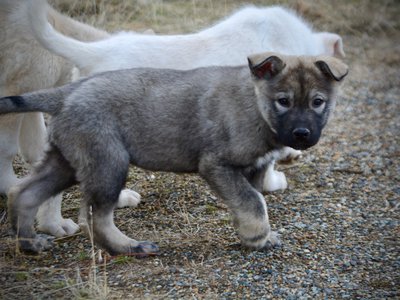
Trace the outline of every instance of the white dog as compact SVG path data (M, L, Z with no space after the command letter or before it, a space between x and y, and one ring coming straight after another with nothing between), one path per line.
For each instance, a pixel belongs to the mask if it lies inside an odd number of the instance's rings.
M121 32L99 41L91 42L84 42L64 36L55 30L47 21L45 17L44 0L32 1L30 13L33 31L39 42L47 49L73 62L79 69L91 74L104 71L128 68L156 66L159 68L188 69L212 65L232 65L247 64L246 58L249 54L270 51L292 55L312 55L325 54L343 57L344 53L340 36L330 33L314 33L308 25L292 11L281 7L272 7L264 8L248 7L238 11L228 18L213 26L197 33L184 35L145 35L129 32Z
M84 42L60 33L58 29L52 27L47 20L46 13L48 6L45 0L32 0L30 3L29 18L35 37L43 47L73 62L80 70L82 74L91 74L99 72L126 68L155 66L159 68L188 69L204 66L215 65L238 65L247 63L246 58L249 54L273 51L291 55L313 55L326 54L340 57L344 56L342 41L341 37L332 33L316 33L312 31L311 27L292 11L281 7L271 7L265 8L247 7L235 13L226 19L209 28L194 34L180 35L146 35L130 32L121 32L98 41ZM265 185L267 190L285 189L287 184L283 173L274 171L273 165L268 168ZM289 148L286 152L288 156L298 156L299 152Z
M0 97L14 95L65 84L71 81L73 74L73 67L72 63L43 49L33 36L30 30L30 25L27 17L29 8L27 0L0 0L0 64L1 68L0 77ZM47 135L43 115L39 113L29 113L27 114L17 114L0 117L0 194L6 194L13 185L17 184L19 180L14 172L12 164L15 155L19 152L28 164L36 163L42 155L46 143ZM61 195L58 196L44 203L39 210L37 217L38 229L56 236L61 236L76 232L79 228L72 220L61 218ZM47 19L61 32L76 39L88 41L101 39L107 37L108 33L78 22L57 12L49 7L43 8L41 17ZM140 196L132 191L125 190L121 195L120 205L134 205L140 200Z

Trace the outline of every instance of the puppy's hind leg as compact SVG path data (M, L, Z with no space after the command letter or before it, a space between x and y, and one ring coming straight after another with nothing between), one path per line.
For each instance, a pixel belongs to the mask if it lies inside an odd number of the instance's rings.
M129 165L129 156L127 152L120 147L120 149L114 141L113 147L107 155L103 152L103 157L109 157L108 161L92 154L90 158L97 160L88 164L80 181L84 196L86 207L81 208L81 212L87 212L86 218L80 217L80 220L85 219L89 221L83 229L90 235L89 230L93 229L93 239L96 244L106 249L111 255L124 254L131 254L141 257L158 253L158 248L154 243L143 241L137 241L128 237L119 230L114 223L113 218L113 211L117 204L120 192L124 185Z
M49 246L47 238L37 235L34 229L34 220L39 207L45 200L59 193L63 190L73 185L75 181L74 171L69 164L61 154L57 148L53 147L46 153L43 161L36 167L33 174L25 179L21 184L11 189L9 196L9 210L11 226L13 230L17 235L20 247L24 251L37 253L48 248Z

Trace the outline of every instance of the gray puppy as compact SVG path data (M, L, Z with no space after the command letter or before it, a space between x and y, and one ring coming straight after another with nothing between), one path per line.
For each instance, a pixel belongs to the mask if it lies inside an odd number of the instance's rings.
M107 72L58 88L0 99L0 113L42 111L53 115L50 126L49 148L42 162L29 177L10 193L9 211L12 228L17 234L22 250L38 252L48 247L48 240L34 231L34 218L41 202L78 182L83 192L84 204L91 211L94 241L112 254L129 253L144 255L159 251L153 243L129 239L113 223L113 211L125 182L130 163L147 170L181 172L198 172L230 208L242 243L246 246L257 249L280 244L278 237L270 228L266 203L262 195L265 170L269 162L286 146L298 149L306 149L316 144L335 104L335 92L339 82L347 75L348 67L333 57L298 57L269 53L249 56L249 67L211 67L185 71L150 69L136 69Z

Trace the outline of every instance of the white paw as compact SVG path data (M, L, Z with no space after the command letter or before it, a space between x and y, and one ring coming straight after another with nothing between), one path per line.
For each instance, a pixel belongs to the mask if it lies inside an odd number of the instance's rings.
M263 188L265 192L270 192L278 190L283 190L287 188L287 181L284 173L279 171L274 170L272 164L267 170L265 175Z
M278 160L280 162L290 163L298 159L302 156L302 152L300 150L296 150L292 148L288 147L284 147L280 153Z
M78 231L80 227L73 221L70 219L61 219L57 220L52 220L48 222L42 222L38 221L38 224L37 229L42 232L52 235L56 237L60 237L74 234Z
M127 189L123 189L125 190L122 190L119 196L117 207L119 208L128 207L135 207L139 204L141 200L141 196L136 192L132 190Z
M51 198L46 201L40 206L36 216L37 224L37 229L42 232L58 237L74 234L79 230L79 226L70 219L64 219L61 214L61 209L62 195L60 194L56 196Z

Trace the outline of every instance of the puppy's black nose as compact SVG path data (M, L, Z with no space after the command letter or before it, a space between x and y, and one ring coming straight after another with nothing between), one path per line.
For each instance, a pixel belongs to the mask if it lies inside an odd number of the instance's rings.
M310 135L310 130L306 128L298 128L294 129L292 133L293 133L294 137L298 139L307 139Z

